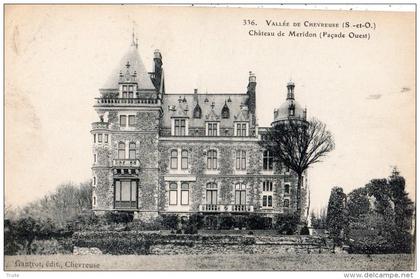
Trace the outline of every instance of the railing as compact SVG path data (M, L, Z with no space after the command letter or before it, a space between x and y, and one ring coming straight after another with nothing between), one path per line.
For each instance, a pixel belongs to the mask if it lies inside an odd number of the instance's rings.
M116 167L139 167L140 165L140 161L137 159L114 159L113 162L113 166Z
M153 99L135 98L95 98L97 102L97 104L105 105L110 104L108 105L119 104L127 104L129 105L134 104L156 104L158 103L158 99Z
M107 122L96 122L92 123L92 128L93 130L98 129L108 129L109 123Z
M199 211L204 212L253 212L255 208L251 205L246 205L226 204L201 204L199 208Z

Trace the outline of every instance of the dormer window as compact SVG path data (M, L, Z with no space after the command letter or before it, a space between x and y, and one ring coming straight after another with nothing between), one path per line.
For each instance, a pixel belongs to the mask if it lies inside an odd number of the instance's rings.
M172 121L173 128L172 131L172 135L179 136L184 136L188 135L188 131L187 133L188 128L188 124L187 119L183 118L174 118Z
M201 118L202 110L201 112L201 107L197 104L195 108L194 109L193 114L193 118L199 118L197 119Z
M223 107L221 112L222 118L227 119L230 117L230 111L226 103L226 101Z
M134 96L135 86L133 84L129 85L125 84L126 85L122 85L122 89L121 92L122 90L121 94L122 92L122 98L134 98Z
M206 125L206 135L209 136L218 136L219 134L219 123L217 122L207 122Z
M243 137L248 136L248 123L244 122L242 123L236 123L235 126L235 135Z

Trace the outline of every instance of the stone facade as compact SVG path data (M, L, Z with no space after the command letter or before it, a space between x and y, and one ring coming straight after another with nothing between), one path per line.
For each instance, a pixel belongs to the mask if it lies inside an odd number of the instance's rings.
M165 92L162 65L162 56L157 49L154 55L154 73L147 72L138 53L136 43L132 45L120 64L121 72L113 73L105 87L100 89L101 94L94 107L99 116L99 121L92 123L93 149L94 162L92 167L93 209L99 213L110 210L131 211L139 218L151 218L168 213L186 215L197 213L216 215L221 214L248 214L252 212L271 218L276 214L292 214L296 209L297 176L280 164L272 164L270 155L265 154L259 144L261 137L268 128L260 128L256 122L256 76L251 72L245 93L200 94L195 89L193 93L172 94ZM287 98L290 104L287 112L276 110L274 121L279 121L283 113L290 113L290 108L299 108L294 100L289 84ZM308 205L307 178L305 173L302 191L302 209ZM296 111L296 115L306 115L306 111ZM306 218L306 210L302 210L303 214L302 219Z

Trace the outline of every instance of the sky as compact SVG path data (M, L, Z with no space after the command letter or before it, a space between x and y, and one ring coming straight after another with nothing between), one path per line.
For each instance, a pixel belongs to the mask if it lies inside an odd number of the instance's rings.
M5 197L6 205L21 206L53 191L59 184L71 181L77 183L89 180L91 176L92 152L91 122L98 121L98 117L92 107L101 87L130 45L133 27L139 40L139 51L148 70L152 72L153 50L160 49L163 57L166 90L169 94L192 93L195 87L199 92L220 93L245 93L248 80L248 72L253 71L257 78L257 118L260 126L269 126L273 118L273 110L286 99L286 83L291 79L296 83L295 96L300 105L307 107L309 117L316 117L325 123L334 136L336 148L323 161L309 169L312 209L316 211L326 206L332 186L341 186L347 193L368 183L371 179L387 177L396 165L407 180L407 189L414 200L415 177L415 15L411 12L316 11L306 10L200 8L115 6L6 6L5 33L5 147L6 172ZM307 31L319 33L325 29L315 28L267 27L265 20L296 22L374 22L375 30L353 30L360 33L370 32L370 39L331 39L284 37L260 37L248 35L249 30L275 31ZM243 25L244 19L254 20L258 25ZM337 28L324 30L336 33L348 31Z

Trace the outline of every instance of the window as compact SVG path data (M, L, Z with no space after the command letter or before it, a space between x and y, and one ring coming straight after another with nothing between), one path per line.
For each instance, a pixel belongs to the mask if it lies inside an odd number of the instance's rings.
M217 203L217 184L213 182L209 182L211 183L207 183L206 188L206 204L216 205Z
M94 154L94 163L97 163L97 154Z
M136 208L137 206L137 181L135 180L116 180L115 183L115 207L118 208Z
M273 185L272 181L267 181L269 180L263 182L263 191L265 191L272 192L273 190Z
M104 142L107 143L108 143L108 134L104 134Z
M207 135L210 136L217 136L218 134L218 123L209 122L208 124L207 122Z
M173 169L178 169L178 151L176 150L172 150L171 153L170 164L170 168Z
M128 125L132 127L133 125L134 127L136 123L134 122L136 122L135 115L129 115L128 118Z
M122 98L127 98L127 93L128 95L127 89L127 85L123 85L122 88Z
M118 145L118 159L125 159L125 143L123 142L119 142Z
M245 205L246 203L246 194L245 185L241 183L239 183L235 185L235 204L238 205Z
M185 136L186 134L186 120L184 119L175 119L174 121L175 123L174 132L176 136Z
M169 205L177 205L177 194L178 196L177 188L178 188L176 183L175 182L171 182L169 186Z
M129 85L128 96L128 98L133 98L133 87L134 89L133 85Z
M226 102L225 103L225 104L222 109L221 116L222 114L222 118L227 119L230 117L230 112Z
M188 205L189 203L189 184L184 182L181 185L181 205Z
M263 182L263 197L262 206L265 207L272 207L273 205L273 192L272 194L273 188L273 182L268 180Z
M273 157L270 151L266 150L263 153L263 170L273 171Z
M93 200L93 205L96 206L96 197L94 195Z
M93 134L94 142L95 144L96 142L96 134Z
M216 170L217 168L217 151L215 150L209 150L207 153L207 169L212 170Z
M93 184L95 187L96 183L96 177L94 175L93 180Z
M289 207L289 199L285 199L284 202L284 207L287 208Z
M127 124L127 116L125 115L120 115L120 125L121 127L125 127Z
M182 150L181 153L181 169L188 169L188 151L186 150Z
M290 185L289 184L285 184L284 188L284 192L285 194L289 194L290 192Z
M246 151L242 150L237 150L236 153L236 170L245 170L246 168Z
M236 123L236 136L247 136L247 124L245 123Z
M289 114L290 116L294 116L295 112L295 111L294 107L290 107L289 110Z
M263 205L261 206L266 207L272 207L272 195L263 195Z
M102 134L98 134L98 143L102 143Z
M132 141L129 145L129 159L135 159L136 155L136 144L133 142Z

